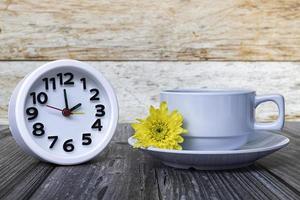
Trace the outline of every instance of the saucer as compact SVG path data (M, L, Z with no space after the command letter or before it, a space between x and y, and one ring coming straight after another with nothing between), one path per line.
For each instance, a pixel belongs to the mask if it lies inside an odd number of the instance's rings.
M238 168L247 166L253 164L257 160L270 154L286 146L289 142L288 138L280 134L269 131L257 131L252 134L247 143L238 149L234 150L219 150L213 151L191 150L171 150L155 148L151 147L147 148L141 148L141 150L145 152L162 161L166 165L171 167L184 169L193 168L201 170L218 170ZM128 142L132 147L136 140L132 137L128 138Z

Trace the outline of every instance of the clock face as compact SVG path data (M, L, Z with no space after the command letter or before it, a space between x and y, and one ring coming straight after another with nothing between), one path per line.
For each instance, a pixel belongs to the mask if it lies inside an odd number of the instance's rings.
M82 162L91 158L98 154L109 142L113 134L116 125L117 117L117 105L115 96L110 86L100 73L89 68L78 66L73 66L81 63L77 61L75 64L69 61L62 66L56 60L56 65L45 69L33 76L28 76L29 81L26 92L23 91L24 102L22 122L26 129L21 134L22 139L24 140L28 148L41 158L48 161L60 164L74 164ZM20 88L19 93L23 93Z

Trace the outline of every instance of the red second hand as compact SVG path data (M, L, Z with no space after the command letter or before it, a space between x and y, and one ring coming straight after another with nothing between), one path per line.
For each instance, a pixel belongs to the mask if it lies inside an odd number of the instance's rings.
M64 114L62 115L66 115L64 113L64 110L58 108L53 106L47 105L45 106L48 107L62 112ZM67 114L67 116L77 114L83 114L85 113L79 112L71 112L68 110L66 110L70 113Z
M48 107L56 110L63 111L63 110L49 105L45 105Z

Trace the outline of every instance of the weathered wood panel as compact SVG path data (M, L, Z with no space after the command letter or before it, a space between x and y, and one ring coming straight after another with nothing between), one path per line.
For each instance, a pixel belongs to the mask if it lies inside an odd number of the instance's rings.
M300 152L299 146L300 142L300 124L297 123L290 122L286 124L283 134L290 139L290 143L288 146L274 154L271 155L258 162L272 173L273 175L278 177L287 183L295 188L300 192L300 169L296 166L300 166L300 162L299 158Z
M145 192L151 193L151 199L158 199L152 190L155 189L155 185L151 187L145 188L146 179L145 179L146 175L150 176L147 181L155 182L155 173L148 171L151 169L151 165L147 166L143 163L143 155L138 152L133 152L129 150L130 147L126 144L111 143L111 144L106 153L89 163L71 167L57 167L38 189L36 190L31 199L109 199L146 199Z
M31 196L32 194L50 173L54 166L50 164L41 163L37 160L25 154L17 145L13 138L12 138L8 129L0 131L0 199L25 199Z
M158 105L159 99L159 92L164 89L183 88L248 88L257 90L257 94L262 94L279 93L285 96L287 117L288 120L295 120L299 119L300 109L299 99L300 95L300 62L193 62L88 62L93 66L104 74L109 79L116 91L118 97L120 108L120 122L131 122L140 117L147 116L149 105ZM29 73L46 62L0 62L0 122L7 124L7 108L10 96L17 83L28 73ZM277 112L275 105L268 103L257 110L258 118L268 120L273 119Z
M133 133L128 124L120 124L115 135L113 140L105 151L95 159L87 163L81 165L64 167L65 166L57 166L49 173L39 176L41 169L50 165L42 163L38 163L33 173L23 173L19 174L18 180L23 180L19 183L15 182L14 190L1 189L0 193L6 192L5 199L16 199L20 198L41 199L145 199L245 199L280 199L284 200L289 199L300 199L299 187L295 187L297 183L291 184L284 179L287 175L299 177L296 171L286 171L285 175L276 171L272 171L273 166L267 166L274 161L275 157L260 166L253 165L247 168L222 171L207 171L185 170L174 169L163 165L161 163L138 150L133 149L126 143L126 138ZM299 163L295 161L294 168L297 169ZM28 185L23 184L32 179L36 181L28 182ZM6 188L7 180L2 187ZM294 160L298 158L294 156L290 159ZM0 167L0 173L5 172ZM299 141L292 141L298 144ZM0 151L4 148L0 146ZM24 163L19 160L20 164ZM15 174L13 170L11 174ZM5 138L12 138L9 136Z
M151 1L131 0L109 1L86 0L82 1L74 0L59 1L55 0L38 1L32 0L2 0L0 4L0 60L49 60L61 58L74 58L82 60L278 60L300 60L300 5L298 0L273 1L263 0L227 0L214 2L210 0L193 0L187 1L183 0Z
M280 199L299 199L299 192L294 191L283 183L279 181L264 169L256 166L251 166L246 168L226 171L205 171L183 170L174 169L166 167L161 167L156 169L159 189L163 199L223 199L225 200L230 199L248 199L246 200L255 199L259 200Z

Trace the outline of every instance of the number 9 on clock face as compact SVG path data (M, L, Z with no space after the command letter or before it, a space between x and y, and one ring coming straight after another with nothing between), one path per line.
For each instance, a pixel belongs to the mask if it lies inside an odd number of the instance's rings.
M118 108L116 96L108 81L104 78L102 74L93 68L86 64L75 60L60 60L45 64L24 78L19 84L12 95L9 106L9 119L11 131L18 144L29 154L46 161L58 164L67 165L82 163L95 157L105 148L111 139L115 131L118 118Z

